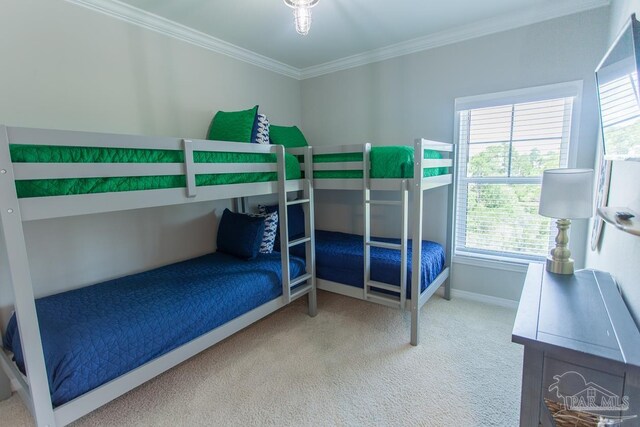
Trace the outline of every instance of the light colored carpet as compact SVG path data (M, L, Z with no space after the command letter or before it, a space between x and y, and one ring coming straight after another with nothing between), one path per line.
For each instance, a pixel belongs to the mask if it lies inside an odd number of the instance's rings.
M522 348L509 342L515 311L458 299L446 301L436 296L422 309L422 344L415 348L408 344L410 317L408 313L320 291L318 317L308 318L303 300L299 301L266 318L76 422L78 426L272 425L283 426L323 425L428 426L514 426L518 421ZM34 425L18 395L0 403L0 424L16 426Z

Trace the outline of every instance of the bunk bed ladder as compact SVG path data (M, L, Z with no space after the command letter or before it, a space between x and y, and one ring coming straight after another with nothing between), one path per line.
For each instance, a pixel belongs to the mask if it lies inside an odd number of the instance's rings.
M280 242L281 248L283 297L286 303L308 294L309 315L313 317L317 311L317 304L315 274L315 236L313 232L315 228L313 215L314 207L313 187L308 177L312 175L311 146L305 152L305 175L302 198L289 201L287 196L285 163L284 156L284 147L278 151L279 199L279 223L287 226L280 226ZM302 204L305 220L305 233L303 237L290 240L288 229L288 206ZM292 281L290 271L290 248L304 243L305 248L306 272Z
M365 144L363 155L363 175L364 179L363 192L364 227L364 296L365 300L400 309L404 308L406 303L407 255L408 215L408 192L407 181L403 180L401 186L401 201L371 200L370 179L370 158L371 144ZM401 238L399 244L371 240L371 205L401 206ZM401 251L400 286L371 280L371 247L376 247L397 250Z

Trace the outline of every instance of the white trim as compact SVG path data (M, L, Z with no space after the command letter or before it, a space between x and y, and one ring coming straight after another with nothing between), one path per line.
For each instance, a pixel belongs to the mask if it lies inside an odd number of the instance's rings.
M285 76L300 80L301 73L299 69L268 57L238 46L178 23L122 2L118 0L66 0L67 2L87 8L126 22L203 48L265 69Z
M525 12L518 12L499 16L461 27L446 30L381 48L361 53L310 67L300 69L241 47L117 0L66 0L67 2L93 10L134 25L204 48L297 80L302 80L410 54L464 41L545 21L610 5L610 0L584 0L578 5L557 4Z
M452 235L454 252L456 248L456 239L458 224L458 209L466 209L466 204L458 207L461 175L466 175L466 154L468 140L460 146L460 114L469 110L513 104L543 101L548 99L572 97L569 140L562 139L562 146L568 145L568 149L561 148L561 153L566 152L567 167L575 167L577 160L577 148L579 140L583 86L583 80L576 80L567 82L464 97L456 98L454 102L454 143L460 147L457 153L456 165L458 170L454 171L457 181L454 190L454 206L452 220L454 229ZM488 250L486 254L460 248L460 253L454 255L454 262L482 267L513 271L525 271L518 266L520 262L531 263L531 258L527 256L520 258L515 254L501 254ZM505 183L515 181L511 178L507 179L500 179L486 178L488 182ZM484 179L466 177L464 181L478 182ZM466 230L466 221L463 217L461 227ZM550 244L553 243L553 233L550 233ZM520 184L529 179L519 179Z
M533 24L610 5L610 0L584 0L578 5L570 5L558 3L544 8L538 8L527 13L518 12L499 16L461 27L443 31L369 51L310 67L301 69L301 80L307 79L372 63L448 45Z
M583 79L559 83L523 88L493 93L482 94L473 96L461 97L455 99L455 111L458 112L462 110L491 107L509 104L515 104L525 102L532 102L546 100L552 98L577 97L576 101L581 101L581 96L583 88Z
M540 262L538 260L511 258L504 258L488 255L475 254L465 255L457 254L453 256L453 264L461 264L484 268L515 272L522 273L526 273L529 263L534 262Z
M456 289L452 287L451 292L452 298L458 298L464 300L476 302L496 306L512 309L517 309L520 302L512 300L478 293ZM440 289L436 292L441 296L443 295L442 289Z

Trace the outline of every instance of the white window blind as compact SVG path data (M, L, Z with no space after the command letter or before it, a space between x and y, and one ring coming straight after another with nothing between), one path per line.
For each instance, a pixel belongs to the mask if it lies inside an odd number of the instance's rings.
M456 216L455 255L485 256L530 259L546 256L552 242L551 220L538 214L538 207L542 174L545 169L567 167L573 108L575 97L563 95L541 100L539 96L530 97L536 101L528 102L498 103L494 100L487 101L488 107L459 109L459 159Z

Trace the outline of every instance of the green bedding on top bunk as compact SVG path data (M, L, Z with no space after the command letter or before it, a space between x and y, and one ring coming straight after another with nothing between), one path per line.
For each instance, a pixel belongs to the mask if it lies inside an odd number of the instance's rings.
M170 150L76 147L55 146L10 145L12 163L183 163L184 156L182 151ZM185 175L173 175L171 176L161 176L98 178L47 179L16 181L17 194L19 198L144 190L187 187ZM272 163L277 161L274 154L207 152L195 151L194 156L195 163ZM196 175L196 185L200 186L275 181L277 177L276 172L265 172L263 173L233 173ZM286 179L299 179L301 175L300 166L295 156L286 153Z
M407 146L380 146L371 148L370 163L371 161L371 178L413 178L414 166L414 148ZM338 162L348 162L363 161L363 153L340 153L336 154L314 155L313 159L315 163ZM363 174L362 170L348 170L344 171L314 171L314 178L320 179L327 178L362 178ZM430 177L447 174L448 172L446 167L441 167L437 168L430 168L424 169L424 177ZM438 151L430 150L424 150L424 159L441 159L442 155Z

